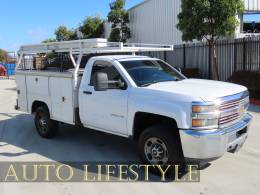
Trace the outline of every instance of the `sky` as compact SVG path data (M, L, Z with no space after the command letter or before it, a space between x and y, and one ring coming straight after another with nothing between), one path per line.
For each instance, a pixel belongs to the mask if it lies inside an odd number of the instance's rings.
M70 28L75 28L83 21L86 16L92 16L99 15L104 18L106 17L109 10L109 4L112 0L11 0L1 0L0 5L0 16L1 20L0 25L0 47L8 51L14 51L18 50L20 45L38 43L48 38L54 38L54 30L60 25L64 25ZM143 1L144 0L126 0L126 9L127 9Z
M1 20L0 27L0 47L8 51L14 51L18 50L20 45L38 43L48 38L54 38L54 30L60 25L64 25L70 28L75 28L83 21L86 16L92 16L99 15L104 18L106 17L109 10L109 3L113 0L11 0L1 0L0 7L0 16ZM260 21L260 15L245 15L245 21ZM143 1L144 0L126 0L126 9L127 9Z

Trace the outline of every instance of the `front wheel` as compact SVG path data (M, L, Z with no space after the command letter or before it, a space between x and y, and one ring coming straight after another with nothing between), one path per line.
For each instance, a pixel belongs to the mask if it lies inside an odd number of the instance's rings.
M57 135L59 123L56 121L50 119L50 116L48 108L45 106L41 106L37 108L35 116L35 124L37 131L41 137L46 138L51 138L56 136Z
M150 127L144 130L144 131L140 136L138 146L139 144L139 149L143 162L152 165L161 165L178 164L183 163L183 154L182 152L180 139L177 130L167 125L158 125Z

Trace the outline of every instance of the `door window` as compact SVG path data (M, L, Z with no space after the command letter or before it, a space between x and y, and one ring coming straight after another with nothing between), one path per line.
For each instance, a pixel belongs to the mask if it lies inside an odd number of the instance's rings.
M104 73L106 73L108 76L108 81L123 81L124 82L120 74L116 68L113 65L106 62L96 62L93 66L91 75L90 86L94 86L94 80L95 74L99 72ZM112 82L108 84L110 89L115 89L119 88L114 85L113 82Z

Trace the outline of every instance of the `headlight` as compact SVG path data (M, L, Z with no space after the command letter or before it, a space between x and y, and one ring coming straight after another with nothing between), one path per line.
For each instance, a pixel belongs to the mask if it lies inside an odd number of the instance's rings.
M218 128L219 116L220 114L218 105L213 103L211 104L205 104L207 105L193 103L192 108L192 128L199 129L211 129Z
M198 105L193 105L192 108L192 112L195 113L199 113L210 112L214 112L216 110L216 106L214 105L209 105L211 106L205 105L206 106Z

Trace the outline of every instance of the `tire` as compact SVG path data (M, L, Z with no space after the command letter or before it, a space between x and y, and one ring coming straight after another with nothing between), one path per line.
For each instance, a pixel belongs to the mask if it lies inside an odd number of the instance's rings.
M177 129L172 127L168 125L157 125L149 127L142 132L139 138L138 146L142 161L146 164L153 165L164 165L179 164L183 164L184 160L181 144L180 138Z
M56 121L50 119L50 116L48 108L45 106L40 106L36 109L35 120L34 118L36 128L39 135L44 138L52 138L56 136L58 132L59 123Z

